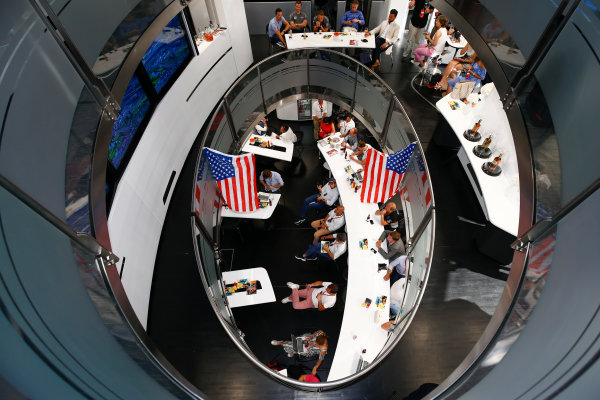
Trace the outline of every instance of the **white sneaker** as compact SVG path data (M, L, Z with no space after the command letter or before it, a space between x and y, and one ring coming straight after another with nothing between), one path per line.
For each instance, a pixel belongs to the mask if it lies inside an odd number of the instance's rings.
M275 346L280 345L280 341L276 340L272 340L271 343L271 344Z
M291 302L291 301L287 296L285 299L284 297L281 301L281 303L285 304Z
M299 289L299 285L295 283L291 282L287 282L287 286L292 289Z

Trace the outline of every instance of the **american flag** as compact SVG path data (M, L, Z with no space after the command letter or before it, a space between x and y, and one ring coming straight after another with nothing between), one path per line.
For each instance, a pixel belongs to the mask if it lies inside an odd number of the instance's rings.
M411 143L404 149L388 156L374 149L368 149L364 171L363 185L361 191L361 201L366 203L385 202L397 192L415 147L415 143Z
M216 181L222 196L229 208L237 212L250 212L258 209L258 200L256 183L255 160L253 154L248 154L237 156L228 155L205 147L204 152L210 165L213 176Z
M421 176L421 181L422 193L425 193L424 198L426 207L430 205L431 199L431 192L429 184L428 176L427 172L421 152L420 151L417 153L415 153L418 167L418 171Z

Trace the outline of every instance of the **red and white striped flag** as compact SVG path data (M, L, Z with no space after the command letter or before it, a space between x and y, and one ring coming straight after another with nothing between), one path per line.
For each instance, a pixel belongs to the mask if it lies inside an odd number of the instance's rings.
M380 202L384 202L395 195L399 188L401 182L415 147L415 143L411 143L404 149L389 156L374 149L368 149L363 176L363 183L361 191L361 202L371 203Z
M257 210L259 205L256 182L255 159L253 154L248 154L236 156L228 155L205 147L204 152L210 165L213 176L218 186L222 196L229 208L237 212L249 212Z

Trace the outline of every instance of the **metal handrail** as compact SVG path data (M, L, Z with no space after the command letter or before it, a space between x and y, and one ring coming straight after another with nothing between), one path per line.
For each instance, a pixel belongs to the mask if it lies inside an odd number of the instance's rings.
M95 257L102 258L108 264L114 264L119 261L119 257L101 245L90 235L86 233L79 233L72 230L69 226L40 203L24 191L3 175L0 173L0 185L29 208L43 218L60 231L84 250Z

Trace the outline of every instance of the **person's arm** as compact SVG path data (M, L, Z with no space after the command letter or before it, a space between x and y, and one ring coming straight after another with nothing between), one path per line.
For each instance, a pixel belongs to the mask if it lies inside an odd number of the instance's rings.
M349 19L348 21L349 16L349 12L347 11L343 16L341 21L342 25L351 25L352 23Z
M429 39L430 43L434 46L436 46L441 35L441 32L438 28L438 30L434 36L433 40Z
M307 284L307 287L312 288L310 287L321 286L323 285L323 281L317 281Z
M410 9L414 8L415 4L415 0L411 0L408 5L409 9Z
M312 375L316 375L318 367L322 364L322 360L319 358L312 370Z
M391 44L395 43L398 39L399 35L400 27L397 23L392 23L393 32L391 40Z
M385 216L387 215L385 210L382 210L381 217L381 224L384 226L388 225L387 221L385 220Z
M261 176L260 181L260 183L264 186L265 190L267 190L267 186L265 182L262 178Z
M319 311L323 311L327 309L326 308L323 304L322 299L322 293L317 294L318 306Z
M308 22L306 17L303 22L299 24L295 25L298 27L296 28L304 28L306 27Z
M365 19L361 11L358 11L359 15L359 18L357 18L359 25L365 25Z
M333 261L335 258L332 252L331 252L328 244L325 244L323 247L323 249L329 256ZM331 236L333 236L332 234Z
M363 160L360 160L352 155L351 154L350 159L364 166L367 163Z
M392 271L392 269L388 269L386 275L382 278L386 281L388 281L390 279Z

